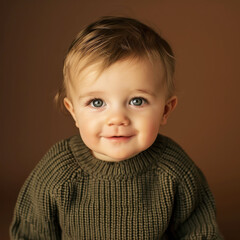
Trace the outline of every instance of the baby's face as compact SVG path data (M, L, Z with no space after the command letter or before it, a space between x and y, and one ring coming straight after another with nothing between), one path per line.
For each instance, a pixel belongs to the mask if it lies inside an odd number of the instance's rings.
M165 99L166 92L162 83L164 76L160 63L153 65L148 60L124 60L114 64L102 72L98 77L96 69L89 68L87 73L82 80L77 79L70 85L70 91L71 101L65 97L65 105L72 115L75 121L84 142L92 151L93 155L97 158L102 160L115 162L124 160L134 156L151 146L156 138L160 126L166 123L167 116L176 103L176 99L174 96L170 101Z

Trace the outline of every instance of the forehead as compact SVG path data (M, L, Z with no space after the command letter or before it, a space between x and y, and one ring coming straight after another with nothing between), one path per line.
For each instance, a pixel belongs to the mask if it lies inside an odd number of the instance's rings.
M132 59L120 60L113 64L108 68L104 69L100 62L94 64L86 68L74 78L71 85L74 91L80 92L87 91L93 88L99 89L103 89L107 87L113 89L134 88L138 88L143 87L151 89L154 89L164 85L164 81L165 73L162 62L159 59L155 61L151 61L146 58L137 59L133 57Z

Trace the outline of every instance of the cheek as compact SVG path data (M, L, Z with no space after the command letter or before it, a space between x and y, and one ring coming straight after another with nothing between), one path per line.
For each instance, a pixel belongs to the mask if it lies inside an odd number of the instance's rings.
M89 121L85 122L82 120L79 125L79 132L82 139L86 146L91 149L97 144L97 137L96 139L97 133L96 127L94 123L95 122Z
M160 119L157 114L159 114L157 111L154 115L154 113L150 113L144 116L138 120L138 124L136 124L140 134L144 142L149 145L149 144L151 145L155 139L159 131L160 123Z
M148 132L150 130L152 131L159 128L161 120L161 115L160 111L156 111L158 110L154 111L150 111L146 113L138 119L139 125L142 129Z
M82 137L82 138L87 140L88 138L92 138L98 134L101 128L101 127L99 123L99 119L97 119L90 114L88 114L80 112L78 115L78 121L79 131Z

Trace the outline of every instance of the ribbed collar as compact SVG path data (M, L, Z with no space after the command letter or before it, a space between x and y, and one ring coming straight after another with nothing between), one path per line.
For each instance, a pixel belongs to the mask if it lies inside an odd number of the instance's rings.
M83 171L91 175L96 177L111 178L127 178L132 177L135 175L140 175L145 172L151 169L156 168L157 164L165 148L166 142L164 136L158 135L153 145L146 150L131 158L118 162L109 162L97 159L92 154L90 150L83 142L79 135L71 137L69 144L74 156L80 167Z

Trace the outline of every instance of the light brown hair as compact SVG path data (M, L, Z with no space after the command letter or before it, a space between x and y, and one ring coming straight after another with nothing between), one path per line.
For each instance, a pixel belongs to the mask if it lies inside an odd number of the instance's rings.
M157 33L151 28L135 19L123 17L103 17L82 29L78 34L70 46L64 61L63 76L63 83L55 97L55 100L62 110L64 110L63 100L67 95L67 84L78 75L87 67L95 63L100 63L100 67L102 71L110 66L117 61L132 57L137 58L147 57L151 62L159 58L164 66L165 82L169 98L173 95L175 90L173 78L175 63L174 53L168 43Z

